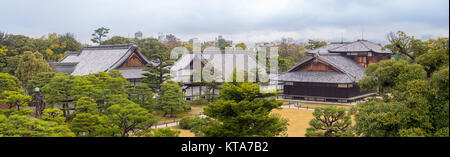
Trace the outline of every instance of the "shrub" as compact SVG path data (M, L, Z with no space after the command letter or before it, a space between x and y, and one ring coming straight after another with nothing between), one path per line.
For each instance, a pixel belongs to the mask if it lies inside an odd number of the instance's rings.
M191 127L190 128L191 122L191 117L185 117L181 119L179 123L180 128L183 129L190 129Z

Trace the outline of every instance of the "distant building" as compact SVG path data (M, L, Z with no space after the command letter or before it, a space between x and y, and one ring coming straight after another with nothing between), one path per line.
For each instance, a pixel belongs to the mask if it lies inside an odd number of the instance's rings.
M139 31L135 33L135 39L141 40L143 37L143 33L140 31Z
M193 38L189 40L188 43L189 45L193 45L195 41L199 41L199 39L197 38Z
M272 43L266 42L261 42L259 43L255 43L255 47L271 47L277 45L275 43L271 42Z
M347 42L333 43L307 52L313 56L293 67L288 71L282 74L278 78L282 85L281 96L286 99L294 99L318 101L351 102L373 95L375 93L365 93L361 91L357 82L365 76L365 68L371 63L376 63L382 60L390 59L391 52L374 43L364 40L360 40L353 42Z
M132 44L126 44L122 45L108 45L94 46L84 47L81 52L70 52L65 55L60 61L54 64L54 71L57 72L67 73L71 75L87 75L93 73L104 72L108 72L112 70L118 70L131 84L133 86L141 82L143 77L143 73L147 72L143 70L146 68L146 64L150 63L138 50L136 45Z
M167 43L168 41L166 37L166 35L165 35L161 32L159 33L158 34L158 41L162 43Z

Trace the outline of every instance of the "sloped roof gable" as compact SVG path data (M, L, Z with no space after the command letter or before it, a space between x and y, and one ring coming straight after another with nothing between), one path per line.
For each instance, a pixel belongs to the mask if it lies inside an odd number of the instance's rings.
M92 73L103 72L107 72L114 69L118 68L121 64L125 62L132 53L136 52L143 60L147 64L151 62L145 58L137 49L136 45L132 44L126 44L124 45L104 45L98 46L84 47L81 52L73 52L69 53L59 61L56 65L60 64L75 63L73 72L71 72L71 75L86 75Z

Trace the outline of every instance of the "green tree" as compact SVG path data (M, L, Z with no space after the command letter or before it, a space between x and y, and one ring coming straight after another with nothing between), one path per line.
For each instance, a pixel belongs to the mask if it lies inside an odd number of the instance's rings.
M108 103L112 97L118 95L126 97L127 93L126 87L129 83L121 74L121 73L116 70L112 70L108 73L102 72L90 74L86 76L76 77L74 80L74 85L70 93L75 101L76 100L82 97L89 97L95 100L99 107L99 112L102 112L108 108L110 103Z
M26 85L30 79L31 79L39 73L42 72L50 72L51 68L48 63L44 60L42 55L38 52L34 53L27 51L20 57L19 63L15 72L16 77L20 80Z
M369 91L378 88L381 94L383 94L383 99L373 99L363 103L359 103L356 108L355 117L356 124L354 128L357 134L363 136L379 136L388 137L401 136L406 137L443 136L448 128L449 124L448 77L449 77L448 70L448 38L431 39L424 42L408 36L402 32L398 32L398 34L390 34L392 44L387 46L398 53L397 60L382 61L376 64L370 64L366 71L367 76L360 81L360 85L363 90Z
M429 92L430 93L429 98L429 103L431 104L430 109L431 118L431 122L434 127L435 132L439 132L440 129L447 128L447 135L448 137L449 117L449 68L447 65L446 67L442 67L441 70L434 72L431 77L429 81L430 87L431 85Z
M96 29L92 35L94 37L90 40L94 43L99 43L97 44L102 45L102 38L107 37L107 33L108 34L110 29L103 27Z
M60 105L64 116L67 117L69 116L69 106L68 102L72 95L71 93L72 89L74 86L74 76L62 73L58 73L51 79L49 83L45 85L42 89L43 93L43 95L46 99L46 103L51 104L51 107L55 107L55 105Z
M224 51L226 47L230 47L231 46L226 40L221 38L222 39L218 39L217 44L220 50L223 51Z
M247 45L246 47L245 43L239 43L235 45L235 47L239 47L243 49L243 50L247 50Z
M447 50L443 49L438 49L440 50L431 50L424 54L417 57L416 60L417 63L423 66L427 73L427 76L430 77L433 72L434 72L443 66L448 65L449 63L449 59L448 48Z
M127 99L122 97L123 98L118 98L114 101L110 103L114 104L107 109L107 114L112 123L120 128L120 135L123 137L129 136L129 132L135 133L148 130L151 126L157 122L157 120L152 118L153 115L145 109L141 107L137 104Z
M178 137L180 133L181 132L177 130L173 130L169 128L160 128L158 129L153 129L149 132L142 133L140 134L136 134L140 137Z
M396 33L392 32L387 35L387 39L391 42L387 45L385 47L390 49L393 54L397 59L414 60L418 56L422 55L423 54L427 51L427 49L423 42L419 40L414 38L414 36L409 36L405 33L401 31L397 31Z
M143 82L148 84L153 90L154 93L160 90L161 84L170 79L170 68L174 63L174 61L170 59L170 49L168 45L161 43L154 39L147 38L137 41L140 51L152 62L147 65L148 68L145 70L149 72L143 74L144 78Z
M53 121L46 121L39 119L32 119L29 115L13 114L7 116L3 114L0 114L0 137L4 136L7 137L71 137L76 136L71 131L66 124L59 124ZM29 112L32 113L31 109Z
M14 76L7 73L0 73L0 94L5 91L12 91L23 92L23 91L20 87L21 83L19 79L18 79Z
M1 99L0 97L0 102L11 105L10 106L10 108L15 107L17 107L17 110L20 110L20 107L23 106L28 106L28 102L32 99L31 98L30 96L26 96L19 92L15 91L2 91L4 92L0 93L1 97L4 97L4 99Z
M103 41L102 45L107 45L122 44L126 44L133 43L133 41L131 39L119 36L114 36L109 39L104 41Z
M335 106L330 106L325 108L317 107L313 113L314 118L309 123L311 127L307 128L307 132L304 136L311 137L325 137L354 136L351 132L351 118L350 114L346 113L345 108L338 108Z
M98 106L94 101L94 100L88 97L81 97L81 98L75 101L74 104L75 110L75 114L80 113L84 113L99 114Z
M64 123L66 119L63 115L63 113L60 109L54 108L46 108L48 109L44 109L42 113L43 113L41 119L47 121L51 121L55 122L59 124L64 124Z
M6 61L6 65L2 68L0 68L0 72L8 73L12 75L15 75L15 72L19 63L20 57L21 56L7 56L4 58Z
M114 136L118 135L120 130L119 127L111 123L111 122L106 115L102 115L99 111L98 106L94 101L94 100L88 97L82 97L74 102L75 109L74 114L75 112L75 117L74 117L70 126L71 130L78 136L98 137L99 136L105 137L110 136Z
M148 110L150 110L154 109L156 104L155 105L154 95L151 89L148 85L149 84L142 83L135 86L128 88L127 94L128 92L128 98L132 101L138 104L144 108Z
M307 49L311 50L319 48L328 44L324 41L308 40L308 42L306 46L304 47Z
M272 99L263 98L270 95L260 93L258 85L251 83L225 83L222 88L219 95L220 99L215 102L210 104L205 110L204 113L209 117L213 118L220 123L210 123L213 124L200 129L200 134L209 137L245 137L262 136L266 137L279 136L287 130L287 120L279 118L277 115L270 115L270 111L275 108L277 108L282 105L282 102Z
M409 110L405 104L397 102L384 102L380 100L374 100L362 103L358 103L356 107L355 118L356 123L354 127L355 133L360 136L375 137L392 137L399 136L399 130L404 129L407 125L409 114L408 112Z
M7 65L7 61L6 59L7 53L5 53L9 50L5 47L7 46L1 46L0 49L0 72L3 72L3 70L6 66Z
M163 117L166 117L168 113L172 118L174 115L174 113L185 110L187 106L185 101L183 98L184 93L182 91L180 86L176 83L172 81L169 81L169 82L161 84L161 90L159 91L159 95L157 99L157 109L164 111L164 113Z
M98 114L84 113L79 113L77 114L76 114L71 123L70 128L77 136L88 137L107 137L120 136L120 128L109 120L107 116Z
M392 91L392 88L399 87L399 85L411 80L422 79L426 79L426 72L421 65L415 64L410 64L403 60L395 61L397 60L386 60L373 64L369 64L365 71L366 75L364 78L359 81L360 86L363 91L373 92L377 90L381 94L386 94Z
M29 95L33 95L32 94L35 88L39 88L42 89L45 85L49 83L51 79L55 76L55 73L53 72L42 72L40 73L39 73L30 80L28 82L26 86L26 88L28 92Z

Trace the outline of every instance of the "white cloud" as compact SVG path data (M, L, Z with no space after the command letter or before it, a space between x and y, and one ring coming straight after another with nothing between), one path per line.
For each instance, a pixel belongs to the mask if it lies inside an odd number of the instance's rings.
M292 37L298 40L312 39L327 40L340 40L342 33L347 40L360 38L363 31L366 39L385 41L384 35L391 31L403 30L410 34L417 36L448 36L449 24L449 0L435 0L431 1L415 0L370 0L366 1L354 0L320 0L316 1L304 0L229 0L225 1L213 0L158 0L154 1L138 0L117 0L113 1L101 0L73 0L59 1L45 0L41 1L25 0L0 0L2 20L0 24L0 31L37 37L53 32L61 33L72 32L83 42L89 42L90 35L94 29L103 26L110 28L111 35L132 36L134 32L141 30L145 36L156 36L157 32L171 33L186 40L192 37L198 37L208 40L213 40L219 33L236 42L252 42L277 40L282 37Z

